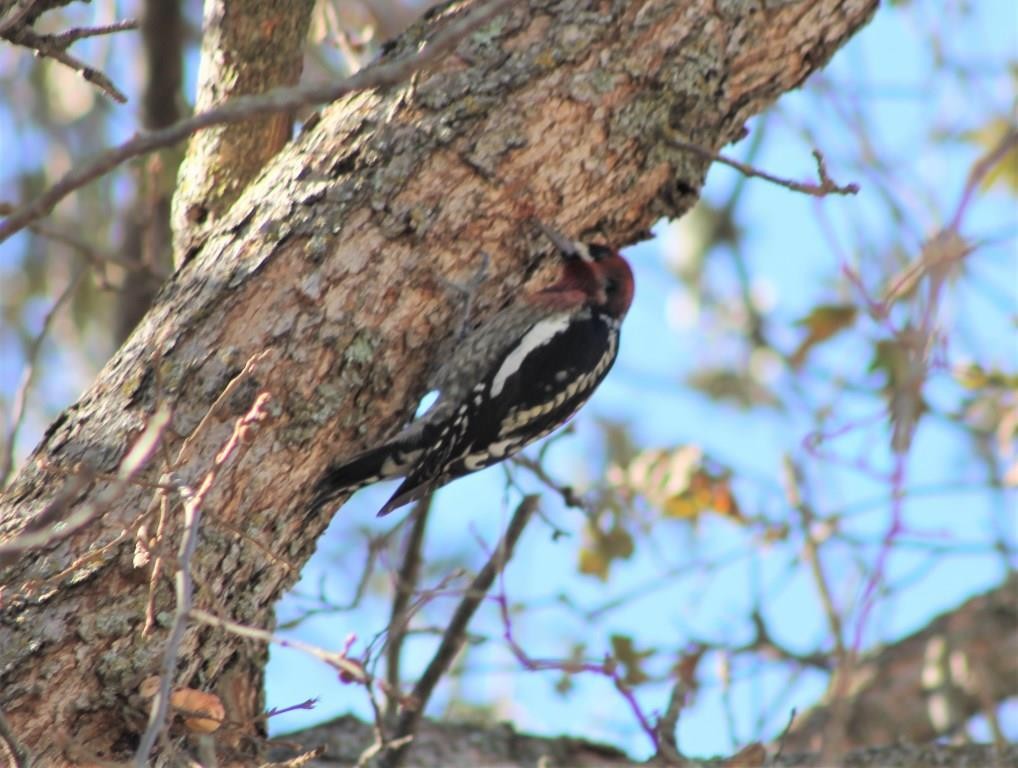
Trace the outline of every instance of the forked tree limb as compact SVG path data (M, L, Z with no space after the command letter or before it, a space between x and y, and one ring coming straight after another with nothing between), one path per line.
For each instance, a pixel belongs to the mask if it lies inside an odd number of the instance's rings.
M113 472L153 413L167 405L174 416L161 449L171 458L190 434L189 458L177 467L154 460L142 480L193 484L206 473L236 420L262 390L271 394L271 426L257 432L242 459L224 468L203 504L202 537L192 562L195 607L252 626L270 626L272 606L310 555L330 515L306 513L309 491L330 460L376 442L407 417L460 317L442 281L462 282L475 272L482 251L493 257L473 309L480 322L527 281L541 281L542 241L526 222L535 214L572 236L597 234L620 246L630 242L661 216L679 216L696 201L708 161L663 139L662 128L712 152L743 134L745 121L817 70L875 12L877 0L804 0L797 2L669 0L605 3L598 0L517 3L459 43L453 52L403 83L346 96L330 106L270 163L158 296L154 307L85 394L55 421L0 503L0 540L16 537L82 467L95 479L76 495L75 506L104 498ZM136 694L138 684L158 669L174 604L172 587L162 578L150 601L148 565L134 557L141 544L172 554L182 532L180 510L170 510L158 541L156 490L139 483L128 487L102 517L74 535L30 552L0 572L0 708L12 730L42 764L60 765L70 752L116 759L131 755L144 728L145 705ZM218 693L226 701L240 638L212 627L191 625L181 641L176 684ZM404 34L382 62L409 54L471 5L442 8ZM251 382L192 436L226 386L254 355L267 354ZM155 632L142 634L147 606L157 618Z

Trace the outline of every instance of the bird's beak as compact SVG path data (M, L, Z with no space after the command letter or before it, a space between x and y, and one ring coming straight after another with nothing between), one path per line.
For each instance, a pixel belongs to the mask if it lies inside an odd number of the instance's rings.
M590 261L589 252L581 244L566 237L559 232L538 219L534 219L535 224L556 247L561 252L568 257L579 258L585 261Z

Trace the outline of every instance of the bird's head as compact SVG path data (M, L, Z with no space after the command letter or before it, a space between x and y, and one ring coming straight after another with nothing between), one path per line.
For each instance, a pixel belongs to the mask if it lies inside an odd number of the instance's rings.
M580 290L585 294L590 305L600 309L609 315L620 319L625 316L632 302L634 294L634 277L628 262L614 249L602 244L586 243L569 239L550 227L538 221L538 226L554 245L565 262L560 280L553 286L552 290Z

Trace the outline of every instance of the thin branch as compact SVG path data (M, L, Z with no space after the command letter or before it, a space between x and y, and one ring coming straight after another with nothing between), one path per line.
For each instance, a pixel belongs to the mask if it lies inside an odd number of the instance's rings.
M444 27L422 48L415 53L387 64L379 64L360 71L340 83L310 84L297 87L277 88L260 95L241 97L160 130L138 134L132 139L71 170L44 193L16 210L0 225L0 243L33 221L49 213L56 204L72 192L107 173L129 159L178 142L195 132L212 126L241 122L252 117L297 109L305 106L328 102L355 91L393 86L402 82L410 75L454 48L465 36L486 23L511 4L511 0L492 0Z
M364 668L358 663L349 659L345 650L341 652L330 651L293 639L284 638L261 629L222 618L201 609L193 608L190 611L190 618L201 623L228 631L238 636L297 650L320 660L355 682L365 685L368 681Z
M802 529L804 554L812 576L832 633L835 653L839 663L844 663L846 652L842 619L835 603L829 580L823 569L823 562L820 555L820 544L814 533L814 518L812 509L802 495L803 480L801 471L791 458L786 456L784 464L784 476L787 498L790 506L798 512ZM769 637L765 630L763 634L757 636ZM763 625L758 625L758 634Z
M157 520L156 531L151 544L146 539L145 525L140 526L137 533L138 546L144 546L146 554L155 548L163 541L166 525L169 518L170 496L168 492L164 491L158 495L159 516ZM162 554L157 554L152 566L149 578L149 588L145 614L145 621L142 631L142 636L146 638L156 625L156 591L162 569L163 558ZM142 564L136 553L135 560L136 565Z
M106 274L106 266L115 265L128 272L140 273L160 283L169 277L169 273L137 260L127 259L113 253L103 253L82 238L44 223L36 222L27 226L29 230L37 235L73 249L97 271L96 279L99 283L99 287L105 290L113 290L117 288L111 284Z
M1000 142L974 165L970 172L964 189L948 229L954 231L958 230L965 213L977 187L989 172L1011 152L1018 148L1018 129L1012 129L1002 138Z
M133 19L128 19L110 24L93 27L87 27L73 28L62 33L48 36L49 41L53 44L64 49L79 40L91 37L111 34L123 31L138 30L139 22Z
M744 644L732 647L728 650L732 655L749 654L760 654L766 658L777 659L796 664L803 668L809 668L830 674L832 667L832 660L831 655L820 651L808 652L797 652L787 647L773 637L759 608L753 610L750 618L755 631L755 635L752 640Z
M224 404L237 390L240 386L269 355L271 351L267 349L253 355L247 360L243 369L229 381L217 398L208 409L200 422L184 441L174 461L174 467L179 467L189 459L197 439L203 431L207 429L213 418Z
M441 679L464 644L467 626L497 576L511 557L514 548L527 523L533 514L539 502L539 496L527 496L518 505L500 542L469 587L450 620L448 627L436 652L415 686L411 695L414 706L405 708L397 724L392 741L385 745L386 751L379 759L380 768L397 768L404 758L409 741L416 731L424 709L437 683Z
M153 702L147 727L139 743L134 762L136 768L145 768L156 739L162 730L169 710L169 701L174 679L179 650L185 634L192 606L193 594L190 568L196 548L202 506L217 478L220 470L239 446L249 444L251 429L269 417L264 409L270 398L268 393L262 392L256 398L249 411L236 422L232 434L215 458L197 491L192 492L185 486L180 489L184 499L184 531L179 550L179 564L175 579L176 603L175 616L165 648L158 692Z
M387 699L387 712L394 715L399 703L401 653L411 613L408 609L411 598L416 590L420 577L421 553L431 505L432 496L429 494L415 506L412 516L412 527L406 538L402 563L397 575L395 589L387 635L386 651L386 678L389 688Z
M200 422L184 441L175 459L168 463L170 468L180 467L189 458L195 442L200 434L207 429L213 418L228 399L232 397L239 387L269 355L269 350L264 350L251 356L240 373L233 377L207 411ZM149 635L155 625L155 612L156 588L161 574L163 559L161 554L154 559L149 579L149 594L145 613L146 617L142 632L143 636ZM153 549L161 545L168 516L169 498L164 491L159 499L160 509ZM146 549L150 548L140 529L138 540Z
M185 530L180 546L179 567L175 577L176 609L173 625L165 648L159 690L153 702L147 727L140 741L135 758L135 768L145 768L149 762L149 755L157 737L162 730L169 708L169 700L174 679L179 648L187 628L187 621L193 598L190 566L197 544L197 534L201 516L200 497L198 493L190 493L188 489L181 489L185 496L184 510Z
M367 550L366 559L353 594L350 600L342 604L336 603L326 598L324 589L320 587L318 595L314 598L320 606L302 611L300 615L288 621L278 623L276 629L280 631L293 629L309 618L320 615L351 611L358 607L366 594L380 554L389 545L389 539L403 526L402 522L386 532L376 535L364 531ZM298 599L304 598L300 591L296 590L291 594Z
M824 157L819 150L814 150L813 155L816 161L820 184L801 182L785 179L757 169L750 165L737 161L698 145L684 140L669 126L662 126L662 132L669 143L677 148L692 152L708 160L719 162L737 170L745 176L761 178L784 188L816 197L822 197L833 194L844 195L853 195L859 193L859 185L854 183L839 185L832 180L828 174Z
M566 506L590 513L592 508L582 497L576 494L575 490L570 486L560 484L548 474L541 463L525 455L521 454L511 458L511 463L524 468L531 472L540 482L559 495Z
M50 308L44 317L40 331L33 339L27 352L25 365L13 402L11 422L5 442L0 448L0 488L5 487L9 476L13 468L14 447L25 416L29 392L33 383L41 349L55 317L62 307L70 300L80 283L85 270L78 270L66 287Z
M784 748L786 738L790 732L796 717L797 711L794 707L790 710L787 722L777 741L778 747L774 757L775 763L780 757Z
M103 72L83 62L68 52L67 48L78 39L137 28L137 22L129 20L115 24L92 28L75 28L59 35L40 35L29 29L21 29L4 37L12 43L31 49L37 56L48 57L58 61L81 75L86 81L91 82L116 101L120 103L127 103L127 98Z
M284 707L274 707L253 719L254 722L264 721L280 715L299 710L304 710L308 711L313 710L320 699L313 697L297 704L291 705Z
M878 591L886 576L887 563L894 549L894 545L900 534L905 533L904 510L907 456L901 452L895 452L893 459L894 466L890 480L891 489L890 522L884 535L873 566L872 572L863 589L863 593L860 599L860 607L853 636L852 650L856 656L860 655L865 630L869 615L876 602Z
M95 474L84 468L77 472L56 498L34 517L23 533L10 541L0 543L0 565L4 565L11 557L63 540L81 530L106 512L120 497L135 475L148 463L155 451L170 420L169 409L160 409L150 418L145 430L125 456L118 469L118 480L106 497L95 503L86 504L69 516L63 516L68 506L88 484L95 479Z
M18 0L5 19L0 19L0 36L5 36L8 32L21 24L32 12L37 0Z
M680 676L673 685L665 712L659 719L656 726L658 734L658 758L670 764L679 765L684 765L686 761L679 750L677 740L677 731L678 721L687 696L687 684Z
M804 556L811 573L833 637L835 655L837 666L830 684L832 707L832 716L829 727L825 729L821 747L822 760L833 763L841 760L845 752L848 723L851 716L851 705L848 684L855 671L859 646L858 641L851 652L846 648L842 618L836 606L828 577L825 572L820 554L820 543L815 535L813 510L802 494L803 477L800 471L791 458L786 457L784 469L786 492L790 504L799 514L802 529ZM758 617L758 634L763 626L762 618ZM860 627L864 625L864 619L860 618Z

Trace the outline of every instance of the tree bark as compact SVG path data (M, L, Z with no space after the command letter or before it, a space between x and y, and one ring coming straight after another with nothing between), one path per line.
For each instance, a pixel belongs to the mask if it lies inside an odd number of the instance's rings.
M137 266L125 274L124 283L119 293L113 325L114 347L122 344L150 307L162 281L156 275L168 273L172 264L172 234L170 226L170 208L179 155L173 148L149 157L138 179L133 209L124 219L125 238L121 250L125 259ZM184 32L179 0L145 0L140 28L143 44L146 80L142 103L142 121L145 130L157 130L178 121L182 79Z
M846 704L845 747L850 750L902 742L925 743L957 730L976 714L993 708L1018 692L1018 577L1012 576L997 588L970 599L906 638L867 655L855 666L844 689L851 692ZM829 702L802 714L784 738L785 747L792 751L819 750L834 714Z
M488 726L425 720L415 742L419 749L409 755L405 768L448 768L452 766L483 766L487 768L529 768L536 765L593 768L633 768L670 765L660 760L636 761L610 745L569 737L539 737L515 731L509 723ZM948 745L935 744L921 745L905 743L850 751L838 763L838 768L929 768L933 766L962 766L1006 768L1018 768L1018 745L1011 744L1000 750L986 744ZM322 753L301 764L307 768L354 768L363 749L374 740L372 726L346 715L304 731L275 739L269 755L282 768L288 761L320 749ZM802 752L784 747L778 756L776 745L766 749L749 747L733 757L686 761L675 768L798 768L832 768L816 752Z
M844 743L849 752L840 765L983 765L1018 766L1018 744L997 755L988 745L947 746L930 743L963 727L971 717L1015 695L1018 685L1018 577L1012 576L999 586L960 604L913 634L868 654L857 666L847 688L851 691ZM407 768L428 768L452 765L533 765L543 757L556 765L576 765L620 768L640 764L611 746L568 737L544 738L516 732L508 725L489 727L424 720L416 741L422 748L407 761ZM269 757L281 761L324 747L322 756L308 765L353 766L375 737L371 726L352 717L344 717L277 739ZM821 704L797 717L779 741L784 759L767 765L823 766L820 754L832 714L830 704Z
M270 0L206 0L204 4L202 46L195 112L203 112L238 96L263 93L277 86L297 84L303 68L303 53L314 3L310 0L293 0L284 4ZM189 142L173 201L173 224L175 263L178 267L199 245L202 238L228 210L264 166L289 141L293 115L283 112L238 124L219 126L196 134Z
M197 553L190 564L195 606L246 624L268 625L274 600L296 580L332 510L307 513L311 487L330 461L378 441L408 416L460 318L460 305L441 280L464 281L490 253L487 278L473 305L479 322L526 284L543 282L543 242L527 221L534 213L572 236L598 235L619 246L632 241L660 216L679 216L695 202L708 165L701 155L676 149L662 138L663 127L711 151L743 135L745 122L820 67L875 11L877 0L598 2L519 3L461 43L456 52L400 87L354 94L331 105L270 162L164 288L150 312L80 400L59 416L0 503L0 539L7 542L7 560L0 564L0 706L12 732L42 765L59 765L71 759L123 759L134 751L148 711L138 686L160 667L176 600L168 577L150 579L154 562L172 562L182 534L179 495L173 490L160 536L160 491L110 474L129 474L124 458L163 407L173 416L138 479L197 489L235 426L259 392L269 392L271 422L247 433L246 453L222 467L204 502ZM242 639L192 623L180 644L174 684L218 693L228 703L231 687L261 684L229 675ZM446 6L406 32L382 60L410 52L463 9ZM259 354L258 364L213 408L228 384ZM143 633L148 610L156 625Z

